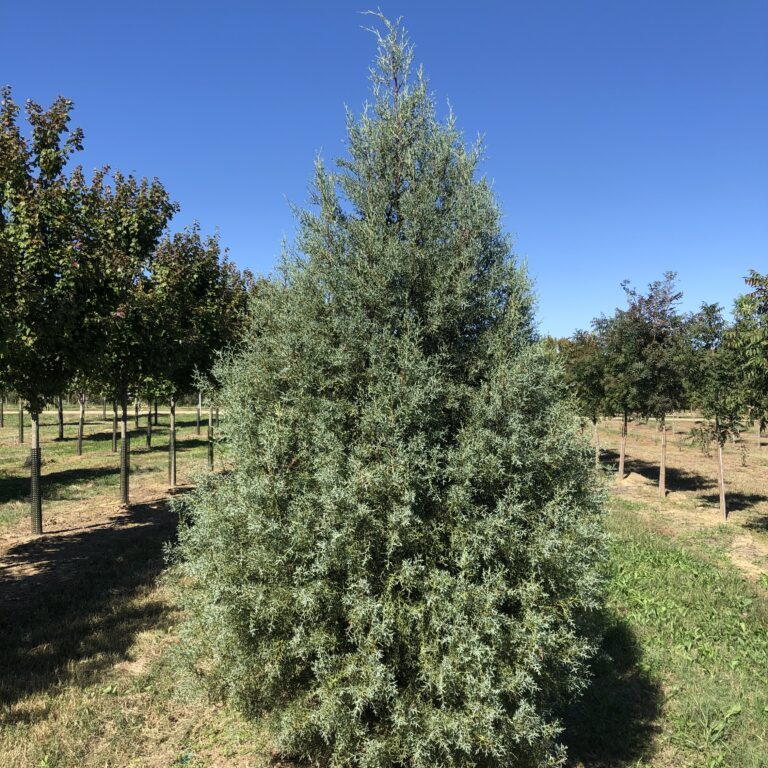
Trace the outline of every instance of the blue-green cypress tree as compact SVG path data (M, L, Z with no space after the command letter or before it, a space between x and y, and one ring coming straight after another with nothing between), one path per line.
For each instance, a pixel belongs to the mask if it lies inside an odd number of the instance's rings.
M556 364L535 338L532 291L523 269L514 262L489 185L477 176L480 149L466 149L452 117L440 122L422 73L409 81L411 49L398 26L387 24L372 73L373 102L359 118L348 118L348 153L333 173L317 163L312 210L300 211L297 248L284 258L279 277L254 296L252 328L240 350L219 368L231 473L210 477L189 502L177 552L186 614L179 651L212 691L267 724L277 751L327 766L434 768L438 766L532 766L560 764L558 707L586 684L591 644L585 621L601 600L601 504L590 456Z

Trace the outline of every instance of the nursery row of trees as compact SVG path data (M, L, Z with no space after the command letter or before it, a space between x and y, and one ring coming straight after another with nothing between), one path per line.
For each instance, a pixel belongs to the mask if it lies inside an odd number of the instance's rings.
M737 439L747 420L757 422L758 438L768 416L768 276L753 271L745 280L750 289L736 300L732 320L726 319L719 304L703 304L697 312L683 314L678 310L682 294L675 286L675 273L666 273L663 279L650 284L644 294L623 283L628 305L592 321L592 331L577 331L572 337L555 341L569 381L583 414L594 425L596 461L600 458L598 422L602 417L619 415L622 419L618 475L623 479L628 420L635 418L658 420L661 437L659 495L666 494L667 417L682 408L695 408L705 420L692 430L692 435L704 444L716 444L721 513L727 518L722 452L728 438Z
M216 353L234 342L243 323L252 276L239 272L223 253L217 236L204 237L197 224L171 235L167 226L179 208L160 182L101 168L88 179L81 166L69 169L72 158L83 146L83 132L69 127L72 102L60 97L47 110L32 101L26 103L27 126L20 125L20 109L6 86L0 107L0 391L14 391L31 415L32 529L41 534L39 414L65 391L77 391L80 404L78 451L81 451L86 397L97 396L113 403L116 422L119 408L121 441L120 470L122 503L129 503L129 446L127 415L130 401L161 398L170 402L169 483L175 484L175 402L195 386L195 378L210 371Z

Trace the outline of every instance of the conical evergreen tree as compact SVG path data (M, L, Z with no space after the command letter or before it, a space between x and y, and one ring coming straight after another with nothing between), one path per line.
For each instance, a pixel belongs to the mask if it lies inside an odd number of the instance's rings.
M476 177L480 149L466 150L452 118L440 123L423 77L408 81L411 49L398 27L386 23L372 76L374 101L360 118L348 120L348 156L333 174L317 164L313 211L301 211L297 252L285 257L280 278L253 299L253 327L242 349L216 373L223 383L224 431L235 470L209 480L190 501L178 551L188 618L179 651L215 692L268 723L278 751L333 767L537 766L559 764L557 708L584 685L591 646L584 619L600 603L601 511L588 445L582 438L556 364L535 338L529 280L514 262L489 185Z

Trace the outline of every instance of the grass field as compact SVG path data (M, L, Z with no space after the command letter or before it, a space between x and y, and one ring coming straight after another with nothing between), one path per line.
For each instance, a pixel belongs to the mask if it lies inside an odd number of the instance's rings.
M27 475L22 465L28 446L17 447L14 414L7 415L0 442L0 766L28 767L165 766L277 766L258 731L224 708L178 694L165 649L173 642L178 615L164 579L163 543L173 538L175 521L167 503L167 430L158 429L152 451L137 451L132 460L132 508L118 508L117 455L110 452L110 424L92 412L84 457L75 457L75 415L70 413L65 442L54 441L55 427L43 426L45 536L35 539L28 534ZM656 433L648 426L631 428L627 479L610 496L611 576L602 653L595 663L595 683L586 698L566 714L567 738L573 767L666 766L765 768L768 764L768 544L768 448L752 449L743 468L739 446L728 446L725 469L734 510L728 526L719 522L713 460L674 438L669 450L669 496L663 501L654 493ZM184 484L205 470L204 436L195 435L193 411L180 414L179 473ZM616 424L603 425L606 467L610 470L618 442ZM131 444L144 445L140 431Z

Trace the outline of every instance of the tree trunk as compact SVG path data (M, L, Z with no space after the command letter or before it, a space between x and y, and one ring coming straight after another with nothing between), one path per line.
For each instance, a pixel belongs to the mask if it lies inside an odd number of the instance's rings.
M148 406L147 417L146 442L146 446L149 450L151 448L152 436L152 407L151 401L147 401Z
M121 504L125 506L129 505L129 469L130 447L130 438L127 426L127 412L128 408L127 401L127 395L123 393L121 401L121 424L120 422L121 436L120 467L120 492Z
M213 407L212 403L209 407L208 426L208 436L207 434L208 442L207 450L208 456L208 468L212 471L214 467L214 445L213 440L214 436L213 419Z
M173 489L176 485L176 428L175 407L176 403L175 397L170 400L169 450L169 486Z
M57 399L58 423L58 440L63 441L64 437L64 426L63 403L63 399L61 395Z
M0 428L4 428L4 394L0 394Z
M219 409L217 406L215 409L215 425L217 429L219 426Z
M32 441L30 455L31 481L31 525L32 533L37 535L42 534L42 502L40 484L40 473L41 467L39 421L39 414L34 411L31 415Z
M135 427L138 431L139 428L139 401L138 396L135 400L134 415Z
M18 440L19 444L24 444L24 412L23 403L20 397L18 403L19 412L18 427Z
M79 415L77 439L77 455L82 457L83 447L84 426L85 416L86 393L78 393L79 407Z
M117 410L117 405L115 400L112 404L113 408L112 431L112 453L117 453L117 425L118 421Z
M158 427L158 402L156 397L154 400L154 425Z
M718 480L719 488L720 510L724 521L727 521L728 517L726 502L723 462L723 447L722 443L718 438L718 454L717 458L718 462Z
M761 421L758 419L756 422L756 445L758 449L761 447Z
M600 468L600 448L599 437L598 424L596 418L593 422L593 426L595 449L595 464L596 468Z
M623 480L624 476L625 458L626 451L627 433L628 415L626 411L624 411L621 432L621 439L619 463L618 476L619 481Z
M661 454L659 480L659 496L665 499L666 493L666 464L667 442L666 424L664 418L660 419L661 435Z
M196 434L199 436L201 433L201 421L202 399L202 391L198 391L198 398L196 418Z
M102 416L103 420L107 419L106 411L107 403L106 398L102 398Z

